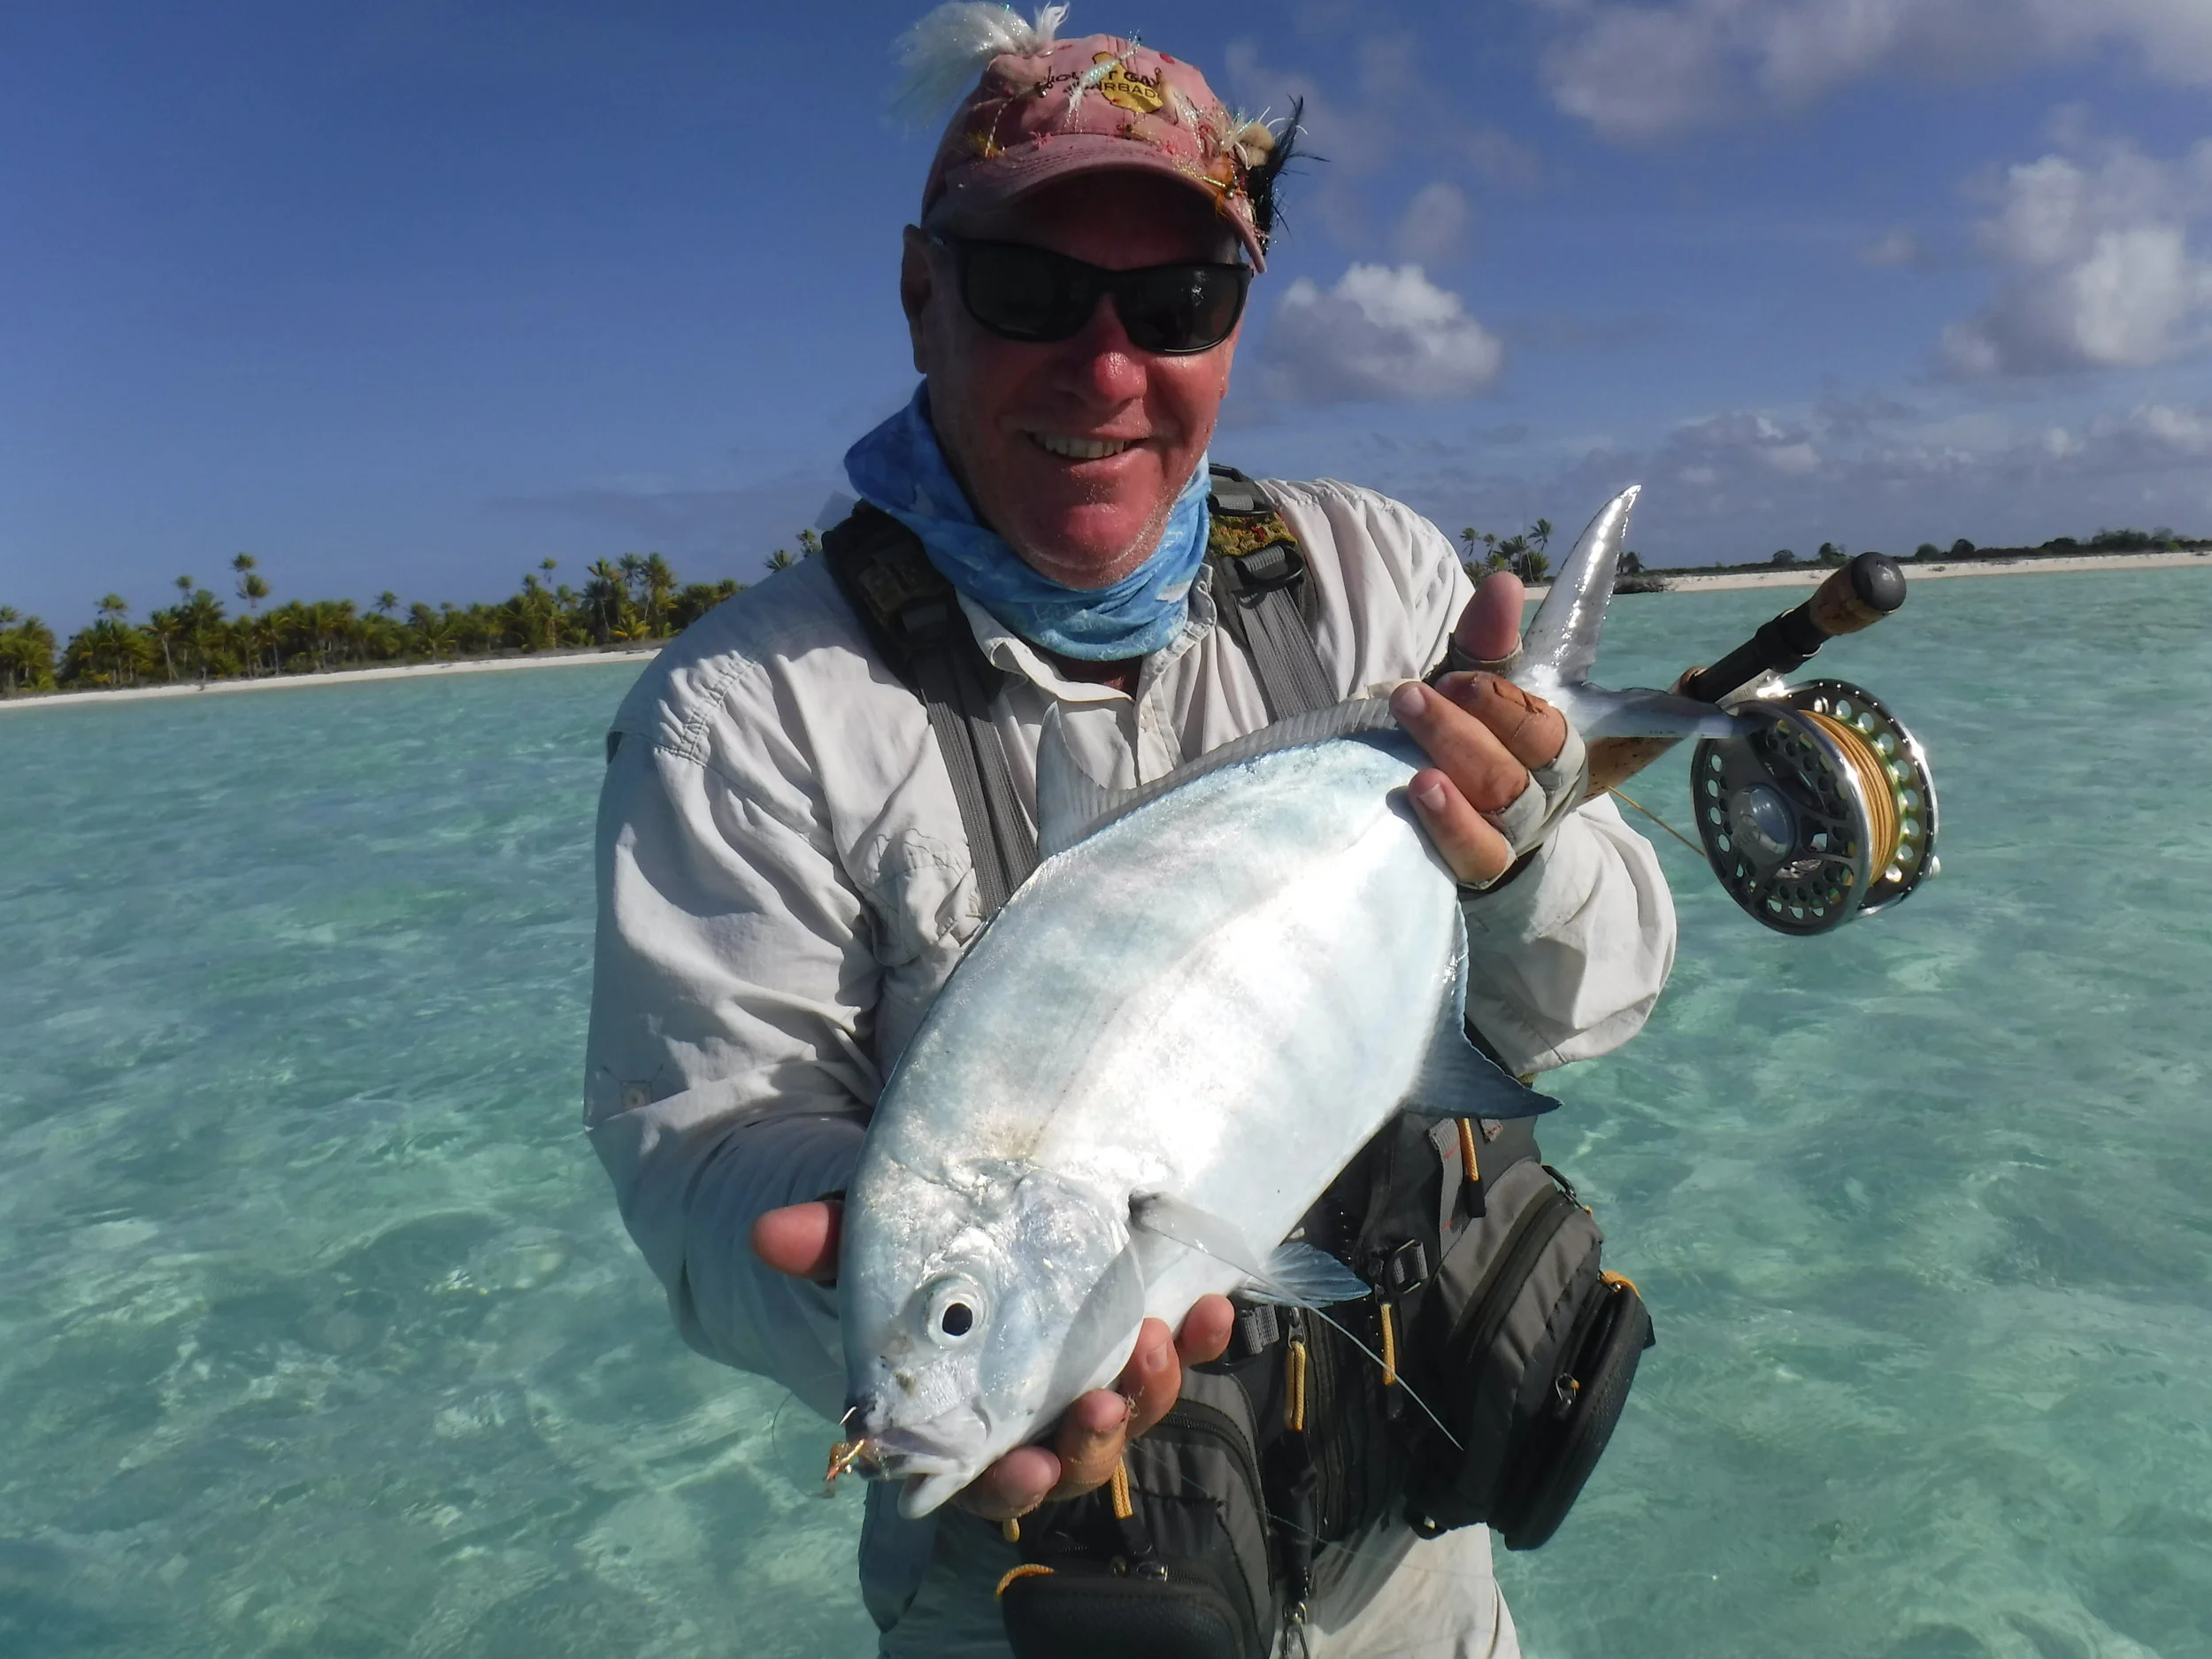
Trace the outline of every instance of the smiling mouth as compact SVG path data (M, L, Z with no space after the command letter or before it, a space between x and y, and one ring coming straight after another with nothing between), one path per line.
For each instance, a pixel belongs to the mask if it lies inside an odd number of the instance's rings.
M1041 449L1057 457L1075 460L1094 460L1115 456L1133 446L1133 440L1093 439L1031 431L1026 435Z

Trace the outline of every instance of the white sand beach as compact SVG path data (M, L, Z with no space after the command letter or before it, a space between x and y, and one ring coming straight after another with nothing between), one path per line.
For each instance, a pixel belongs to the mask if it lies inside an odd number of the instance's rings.
M2156 552L1999 559L1902 561L1909 582L1935 579L2107 572L2114 571L2201 565L2212 569L2212 550L2188 552ZM1813 587L1829 572L1829 567L1809 565L1770 570L1665 576L1668 592L1705 591L1771 587Z
M45 693L0 700L0 709L108 704L124 701L251 692L420 677L630 662L641 664L657 655L664 641L649 647L618 649L537 653L510 657L379 666L314 674L290 674L256 679L219 680L101 690Z

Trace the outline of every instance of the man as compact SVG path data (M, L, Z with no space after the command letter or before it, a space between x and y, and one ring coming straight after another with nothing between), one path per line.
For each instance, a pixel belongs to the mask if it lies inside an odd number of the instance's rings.
M809 560L703 618L646 673L616 719L597 840L601 902L586 1121L686 1340L709 1356L779 1380L832 1422L844 1405L834 1289L840 1204L880 1082L985 918L964 819L924 706L881 660L822 560ZM990 711L1025 809L1032 812L1039 727L1056 706L1075 758L1103 784L1130 787L1268 722L1253 663L1225 627L1205 570L1207 454L1239 337L1245 284L1263 265L1278 161L1264 129L1231 119L1191 66L1109 36L1063 42L1002 16L981 75L946 131L905 244L899 286L923 388L847 458L862 496L905 524L954 587L978 647L1004 677ZM1517 639L1518 594L1476 603L1447 539L1405 507L1363 490L1325 481L1265 487L1308 559L1315 650L1339 698L1395 686L1393 708L1436 764L1409 786L1420 820L1468 892L1471 1017L1510 1068L1525 1072L1609 1050L1639 1029L1671 966L1674 917L1651 849L1604 803L1539 803L1548 833L1526 847L1532 790L1569 738L1562 716L1493 676L1461 673L1423 686L1458 633L1462 657L1503 658ZM1229 1338L1230 1304L1207 1298L1174 1333L1148 1321L1118 1387L1078 1400L1050 1443L1010 1452L936 1517L908 1524L872 1488L862 1550L863 1589L888 1655L1005 1654L990 1588L1012 1555L989 1524L1096 1486L1179 1394L1184 1365L1218 1356ZM1396 1526L1311 1609L1313 1653L1514 1654L1479 1527L1419 1545Z

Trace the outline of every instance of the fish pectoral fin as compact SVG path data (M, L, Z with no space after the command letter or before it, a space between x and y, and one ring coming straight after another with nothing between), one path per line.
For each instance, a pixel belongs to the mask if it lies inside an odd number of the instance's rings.
M1046 711L1041 733L1037 766L1038 841L1041 857L1050 857L1079 842L1095 827L1119 811L1140 790L1120 791L1103 786L1084 771L1067 745L1063 712L1056 703Z
M1263 1262L1236 1225L1170 1194L1153 1194L1132 1200L1131 1224L1138 1232L1168 1239L1240 1271L1247 1277L1239 1292L1255 1300L1302 1307L1319 1307L1364 1297L1371 1288L1340 1261L1301 1240L1286 1240Z
M1250 1276L1263 1271L1256 1252L1236 1225L1169 1194L1156 1193L1132 1198L1130 1221L1133 1231L1168 1240L1236 1268Z
M1469 1033L1465 1010L1469 949L1463 916L1454 918L1456 946L1454 987L1445 997L1425 1054L1401 1105L1403 1110L1431 1117L1476 1117L1502 1119L1534 1116L1555 1109L1559 1102L1531 1089L1507 1072L1473 1044Z
M1316 1247L1295 1240L1285 1241L1271 1253L1261 1273L1253 1277L1242 1289L1249 1297L1297 1307L1317 1308L1365 1298L1371 1287L1342 1262Z

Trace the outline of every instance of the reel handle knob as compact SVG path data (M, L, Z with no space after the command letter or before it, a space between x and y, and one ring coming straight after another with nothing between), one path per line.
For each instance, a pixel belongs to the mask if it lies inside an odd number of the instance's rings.
M1861 553L1826 579L1806 603L1762 626L1752 638L1711 666L1686 677L1681 694L1697 701L1717 703L1740 687L1769 674L1791 672L1810 658L1828 639L1869 628L1901 607L1907 594L1907 580L1896 560L1877 552Z

